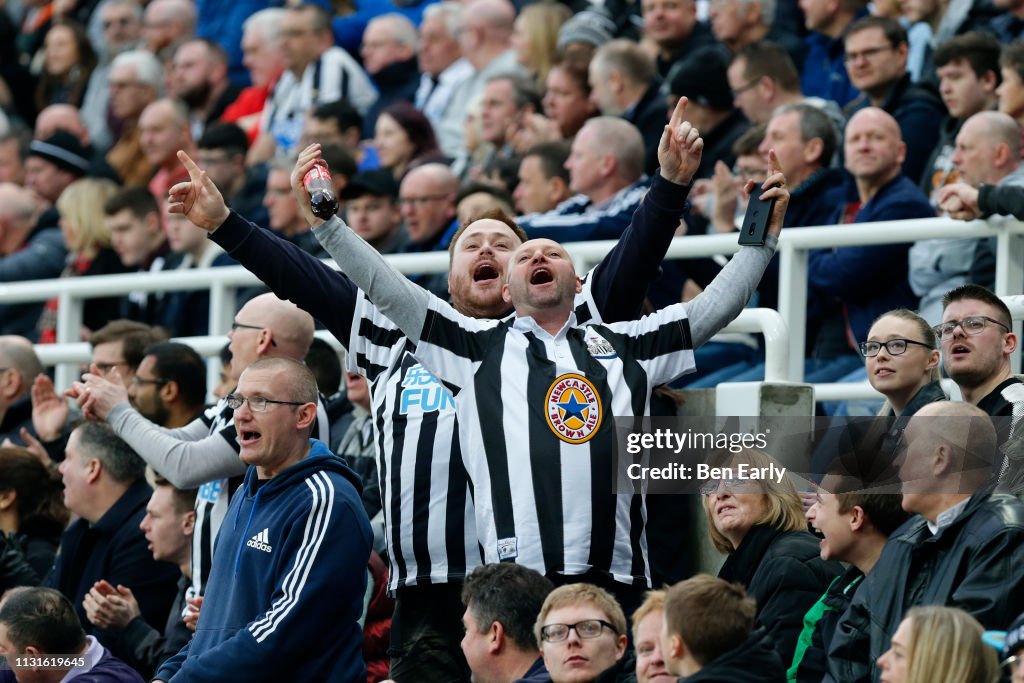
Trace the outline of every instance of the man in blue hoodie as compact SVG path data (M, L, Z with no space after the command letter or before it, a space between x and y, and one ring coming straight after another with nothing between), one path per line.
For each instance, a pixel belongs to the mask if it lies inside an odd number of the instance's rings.
M361 484L355 474L320 441L308 438L317 414L317 385L311 372L298 360L274 358L257 361L244 370L234 394L228 397L240 443L240 458L249 465L243 486L234 495L216 547L207 593L194 639L157 670L156 680L173 682L278 680L287 676L297 681L365 682L360 620L372 533L360 500Z

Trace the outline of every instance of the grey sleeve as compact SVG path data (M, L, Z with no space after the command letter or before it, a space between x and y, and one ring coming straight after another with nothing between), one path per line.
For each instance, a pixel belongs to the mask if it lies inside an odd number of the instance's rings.
M210 481L243 475L246 467L235 450L219 433L209 434L208 429L201 419L196 419L185 428L178 430L165 430L146 419L126 403L120 403L113 408L107 418L114 430L126 442L150 465L176 487L182 489L195 488Z
M769 236L764 247L743 247L730 260L703 292L688 303L687 312L694 349L699 348L723 327L736 318L752 296L775 252L777 237Z
M339 217L335 216L314 230L314 234L341 269L357 286L365 292L369 300L411 340L415 343L420 341L431 295L393 268L384 260L379 252L359 237Z

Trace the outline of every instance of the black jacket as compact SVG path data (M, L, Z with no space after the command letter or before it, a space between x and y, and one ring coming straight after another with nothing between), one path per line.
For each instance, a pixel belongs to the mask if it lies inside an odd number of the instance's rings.
M700 671L688 677L679 679L679 683L782 683L787 679L782 663L773 647L772 637L762 628L756 628L743 643L704 665Z
M758 609L756 624L765 628L782 661L792 661L797 641L803 627L803 618L807 611L827 589L832 580L844 571L840 562L821 560L818 539L807 531L780 531L764 525L757 525L750 530L719 572L719 578L745 585L748 594L756 600Z
M1005 630L1017 615L1024 600L1024 505L1012 496L992 494L986 489L976 493L953 523L932 536L923 517L915 516L894 532L877 562L857 592L850 606L837 625L829 651L829 680L844 683L859 683L878 680L877 658L888 649L891 637L908 609L918 605L947 605L961 608L970 613L987 629Z
M820 683L827 672L827 652L840 617L848 608L856 591L864 577L863 572L851 565L844 574L833 581L826 592L805 617L805 627L792 664L787 673L787 677L799 683Z
M983 184L979 187L978 204L983 216L987 217L995 214L1004 215L1011 215L1020 220L1024 220L1024 188L1013 186L1003 186Z
M658 156L658 149L662 133L667 122L667 108L665 100L661 94L660 83L657 79L652 79L644 93L634 106L623 114L623 118L634 125L640 132L644 140L645 152L645 173L653 176L659 167Z
M113 654L129 664L148 678L152 676L162 662L177 654L192 637L191 631L185 626L182 615L191 581L182 575L177 584L178 591L161 631L154 628L141 616L136 617L123 630L111 631L107 634L111 642L110 648Z
M152 492L144 480L133 484L94 525L81 518L70 525L62 538L59 552L48 583L70 599L87 633L95 635L101 644L108 645L108 633L95 627L88 620L82 603L85 595L97 580L105 579L114 586L121 584L131 588L147 623L158 624L165 621L176 593L176 582L181 573L174 564L154 561L139 525Z
M420 74L416 57L408 60L391 64L385 67L372 77L379 94L378 98L370 108L364 118L363 132L364 138L373 138L375 133L375 123L380 113L389 106L398 102L412 102L420 82Z

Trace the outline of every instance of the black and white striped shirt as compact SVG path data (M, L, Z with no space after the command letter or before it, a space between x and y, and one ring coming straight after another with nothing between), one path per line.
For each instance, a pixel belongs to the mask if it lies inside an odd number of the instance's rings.
M410 338L417 358L456 395L461 450L474 490L477 529L487 561L513 560L544 572L583 573L591 569L607 572L617 580L634 584L649 584L642 496L612 494L613 416L635 416L647 413L652 388L693 369L692 347L702 344L743 309L774 252L774 236L762 247L743 247L700 296L688 304L677 304L639 321L575 327L582 320L572 316L556 337L547 334L530 319L487 321L460 316L453 308L405 279L341 221L335 218L314 229L317 239L368 298ZM377 339L381 355L400 341L408 352L408 342L397 334ZM697 316L691 328L687 313Z
M359 291L356 300L354 322L346 356L346 369L366 376L369 382L387 548L390 562L389 591L405 586L444 583L461 579L481 562L472 490L464 465L453 395L414 358L412 342ZM598 309L593 300L588 278L576 300L578 316L583 319L599 319Z
M459 412L464 461L474 486L478 532L487 562L516 561L544 573L582 574L592 570L604 571L621 583L650 585L644 524L646 516L642 494L615 494L613 458L615 439L613 416L648 415L652 388L695 369L686 306L681 303L634 322L578 326L573 314L556 336L549 335L529 317L499 322L481 321L462 316L441 300L432 298L416 356L454 391Z

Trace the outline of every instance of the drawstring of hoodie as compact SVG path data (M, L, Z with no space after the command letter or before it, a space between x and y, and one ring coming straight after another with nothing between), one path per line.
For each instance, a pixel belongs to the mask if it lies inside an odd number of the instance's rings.
M258 503L258 499L263 489L262 486L256 493L253 499L253 503L248 516L245 528L241 537L236 553L236 557L234 565L234 575L237 576L242 552L243 550L253 516ZM235 519L233 521L233 530L237 528L238 518L240 514L242 506L240 504L236 511Z

